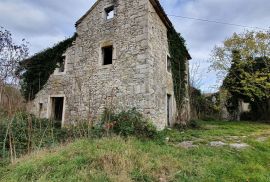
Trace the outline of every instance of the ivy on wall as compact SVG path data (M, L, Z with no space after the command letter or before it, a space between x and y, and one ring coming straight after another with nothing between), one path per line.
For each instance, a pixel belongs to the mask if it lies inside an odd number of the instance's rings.
M187 68L188 70L186 63L188 56L189 56L185 45L185 41L183 37L172 27L172 28L168 30L168 42L171 59L170 58L172 69L172 73L174 89L175 96L178 113L178 115L181 115L181 113L183 106L185 98L187 94L188 89L186 86L188 81L187 76Z
M26 100L32 100L34 99L36 94L40 91L47 82L50 76L58 66L58 62L59 63L63 62L63 55L67 49L68 48L72 45L72 42L76 39L76 35L75 33L72 37L60 42L51 48L49 48L21 62L17 70L17 73L20 78L21 82L20 81L21 89L22 93Z

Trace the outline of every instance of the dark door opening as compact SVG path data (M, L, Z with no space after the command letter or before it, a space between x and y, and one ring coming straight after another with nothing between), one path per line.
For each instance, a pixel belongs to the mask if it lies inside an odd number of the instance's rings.
M52 119L56 121L62 122L63 118L63 113L64 101L64 97L52 97Z
M171 106L171 95L167 94L167 126L171 126L172 111Z

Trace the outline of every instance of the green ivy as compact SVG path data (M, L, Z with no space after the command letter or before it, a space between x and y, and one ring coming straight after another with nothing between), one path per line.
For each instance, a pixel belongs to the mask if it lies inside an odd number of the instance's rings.
M36 94L40 91L47 82L50 76L54 71L57 67L57 63L61 63L63 60L63 55L66 50L72 45L72 42L76 39L76 35L75 33L72 37L60 42L51 48L49 48L21 62L18 69L17 68L17 73L19 76L21 80L20 84L22 93L26 100L32 100L34 99Z
M173 79L174 91L176 101L177 109L180 112L182 110L183 102L186 96L187 89L186 84L187 84L186 73L187 68L188 70L186 63L188 56L189 56L185 45L185 41L183 37L178 33L176 31L173 27L168 32L168 42L171 59L170 59L172 67L172 75Z

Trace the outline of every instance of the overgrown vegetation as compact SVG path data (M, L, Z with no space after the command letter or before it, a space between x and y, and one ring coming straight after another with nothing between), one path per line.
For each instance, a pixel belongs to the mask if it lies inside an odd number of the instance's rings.
M171 65L173 81L174 88L174 92L176 103L178 113L178 117L177 120L181 123L187 121L185 121L187 117L182 116L183 112L183 109L186 103L186 99L188 90L187 83L188 79L187 78L187 60L189 56L185 45L185 41L183 37L172 27L168 32L168 41L170 56Z
M157 131L154 125L150 121L146 119L138 112L134 109L127 111L123 111L116 114L107 110L103 114L100 121L94 126L90 125L86 122L82 121L75 126L68 126L64 128L57 122L45 119L38 119L31 115L24 113L17 113L13 118L0 119L0 144L1 148L0 159L10 159L12 163L21 156L43 148L53 147L57 145L75 140L81 138L98 138L106 136L106 137L116 135L127 137L130 136L134 136L140 138L153 138L157 137Z
M154 140L139 140L136 138L106 137L101 139L82 139L68 145L60 146L54 149L43 150L28 156L23 157L15 164L0 168L0 181L109 181L195 181L270 181L269 169L270 155L270 126L265 124L242 122L225 122L213 121L211 122L200 122L202 128L195 130L188 130L181 132L174 130L165 130L161 133L168 138L167 143L160 144ZM238 141L248 143L250 147L243 149L235 149L228 146L213 147L208 144L212 141L220 141L232 143ZM194 141L195 147L186 149L179 146L182 141ZM262 137L269 137L265 141L261 142L256 139Z
M234 117L234 119L239 119L239 103L243 101L251 104L251 111L249 119L258 120L270 120L270 69L270 48L269 44L270 38L270 30L266 31L248 31L238 34L234 33L233 36L225 40L222 46L217 46L213 51L212 68L220 73L221 79L225 78L222 88L228 90L227 105L228 109Z
M71 46L73 41L77 38L75 33L74 36L65 40L60 42L53 47L45 50L39 53L38 53L32 57L25 60L21 62L17 70L17 74L20 75L21 82L20 82L22 93L26 100L31 100L35 98L36 93L38 93L43 87L47 82L50 76L58 66L60 64L63 62L63 55L67 48Z
M147 119L140 113L134 109L126 111L122 111L122 112L116 114L107 109L106 109L103 114L102 118L102 122L95 126L96 130L99 127L106 130L105 132L107 133L112 132L118 135L126 137L131 136L136 136L140 138L154 138L157 134L157 130L153 123Z
M239 52L240 51L233 51L233 56L232 65L223 83L223 88L227 89L230 94L227 104L227 107L232 114L239 110L238 109L239 101L244 101L251 104L251 108L250 119L255 120L270 120L270 67L266 66L270 63L270 58L258 58L246 60L243 60Z

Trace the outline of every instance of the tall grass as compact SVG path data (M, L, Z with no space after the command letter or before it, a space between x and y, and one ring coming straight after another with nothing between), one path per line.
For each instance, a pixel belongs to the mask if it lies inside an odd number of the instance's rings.
M128 136L135 136L143 138L149 138L154 137L157 133L156 128L138 112L134 109L128 111L124 111L117 114L105 110L100 120L96 122L98 124L93 125L86 121L77 121L75 126L68 126L62 129L58 122L46 119L39 119L27 113L22 112L15 114L12 118L7 117L0 119L0 143L1 149L0 156L0 160L4 161L8 160L13 163L19 158L24 155L43 148L48 148L65 143L73 141L76 139L87 138L99 138L104 136L119 135L127 137Z

